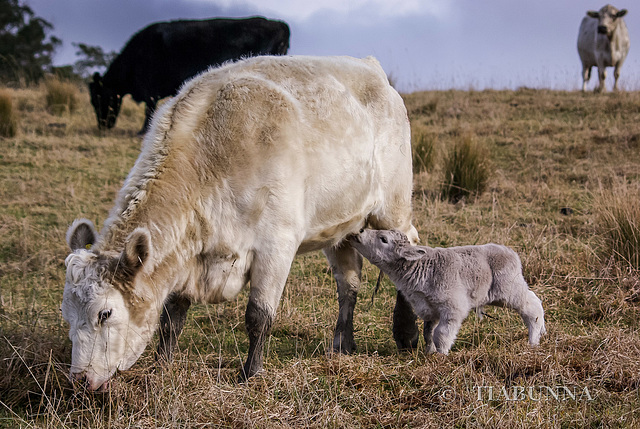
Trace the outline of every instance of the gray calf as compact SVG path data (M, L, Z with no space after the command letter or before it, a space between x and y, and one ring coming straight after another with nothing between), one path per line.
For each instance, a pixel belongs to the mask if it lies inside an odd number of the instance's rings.
M523 277L520 259L514 251L507 247L495 244L446 248L432 248L425 246L413 246L402 232L392 230L362 230L359 234L351 237L350 242L361 254L387 274L412 305L415 311L424 321L424 335L427 351L448 354L463 321L473 308L480 310L485 305L503 306L516 310L521 316L528 329L530 345L537 345L545 332L544 313L540 300L529 288Z

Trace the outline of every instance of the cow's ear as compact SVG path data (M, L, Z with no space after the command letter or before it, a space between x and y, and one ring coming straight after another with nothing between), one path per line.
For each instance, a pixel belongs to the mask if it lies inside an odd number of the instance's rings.
M588 11L587 14L589 16L593 18L599 19L599 12L595 11Z
M625 9L623 9L619 11L616 15L617 18L620 18L626 15L627 14L627 10Z
M150 259L151 253L151 239L149 231L144 227L137 228L127 237L123 253L123 260L127 267L135 273Z
M81 248L89 249L96 241L97 233L93 224L89 219L76 219L69 228L66 235L66 240L71 250L74 251Z
M97 84L101 84L102 78L99 72L95 72L93 75L93 82Z

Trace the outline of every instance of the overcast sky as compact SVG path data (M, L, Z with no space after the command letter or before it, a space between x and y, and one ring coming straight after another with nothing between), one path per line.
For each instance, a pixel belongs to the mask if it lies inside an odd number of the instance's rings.
M408 92L426 89L470 89L530 87L573 90L581 87L580 64L576 48L578 27L587 9L598 9L606 3L589 0L339 0L25 0L35 13L53 24L53 34L64 40L54 60L56 65L70 64L76 61L74 42L100 46L107 50L119 51L135 32L153 22L177 19L201 19L211 17L238 17L258 15L286 21L291 29L290 55L349 55L359 57L375 55L401 91ZM640 90L640 42L635 44L636 37L640 38L640 7L633 9L637 1L626 0L613 6L630 9L625 19L631 38L631 50L621 73L620 86L628 90ZM590 84L595 87L595 73ZM609 80L614 71L608 68Z

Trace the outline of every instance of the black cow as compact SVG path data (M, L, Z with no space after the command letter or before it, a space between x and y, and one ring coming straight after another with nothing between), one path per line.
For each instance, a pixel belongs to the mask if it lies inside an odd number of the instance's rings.
M160 22L152 24L135 34L111 64L104 76L96 72L89 86L92 104L96 114L99 128L113 128L121 106L122 96L130 93L134 101L146 103L145 120L141 133L146 132L158 100L176 94L184 81L209 68L227 61L255 55L285 55L289 47L290 30L286 23L258 17L241 19L219 19Z

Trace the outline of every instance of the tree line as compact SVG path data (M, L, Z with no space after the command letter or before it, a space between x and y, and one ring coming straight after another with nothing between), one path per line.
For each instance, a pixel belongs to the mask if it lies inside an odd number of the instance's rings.
M45 19L38 17L28 5L19 0L0 0L0 85L11 85L35 83L44 77L46 73L53 73L68 78L80 78L88 76L95 68L107 67L115 56L116 52L104 52L101 47L88 45L83 43L73 43L77 50L76 54L79 58L74 64L55 68L52 64L54 52L63 42L52 34L53 25Z

